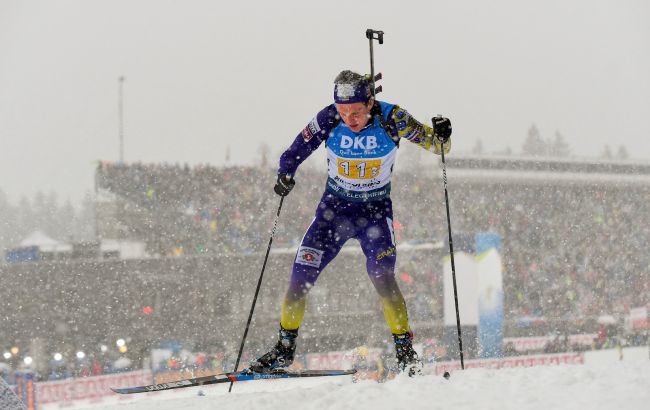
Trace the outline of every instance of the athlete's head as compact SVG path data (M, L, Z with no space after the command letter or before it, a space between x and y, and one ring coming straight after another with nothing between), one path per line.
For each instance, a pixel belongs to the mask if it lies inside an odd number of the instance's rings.
M374 100L371 93L370 84L366 78L360 74L348 70L344 70L335 78L334 99L337 110L341 118L350 129L355 132L359 132L368 122L371 110L374 104Z

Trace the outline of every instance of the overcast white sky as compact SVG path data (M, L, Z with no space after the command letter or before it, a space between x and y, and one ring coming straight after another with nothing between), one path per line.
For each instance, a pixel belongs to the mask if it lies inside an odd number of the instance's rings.
M231 163L253 164L258 156L258 146L266 141L276 154L283 150L318 110L331 102L333 77L342 69L369 71L368 43L364 35L366 27L385 30L385 44L375 49L377 69L385 74L383 100L401 104L424 122L437 113L451 117L454 128L454 152L468 152L480 137L487 152L510 147L517 153L533 121L547 139L558 130L566 136L574 155L598 156L606 143L614 147L624 144L634 159L650 160L650 2L642 0L509 1L270 1L54 0L0 0L0 187L15 204L22 195L32 196L37 190L58 192L60 200L69 198L76 202L91 188L95 160L118 160L118 76L125 75L125 161L224 164L226 147L230 145Z

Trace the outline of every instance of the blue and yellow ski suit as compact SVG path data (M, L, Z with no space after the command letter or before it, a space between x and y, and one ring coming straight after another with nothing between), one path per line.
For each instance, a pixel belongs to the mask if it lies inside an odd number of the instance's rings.
M383 301L384 317L392 333L401 334L410 331L405 301L395 279L396 245L393 227L393 214L390 193L392 176L399 140L405 139L439 155L441 146L432 129L415 120L408 112L396 105L376 100L367 125L358 132L353 132L339 117L334 104L327 106L316 115L296 138L292 144L281 156L278 173L294 175L299 165L324 142L327 150L328 176L325 191L316 210L315 217L302 240L295 259L288 290L282 305L281 324L284 329L298 329L304 317L306 295L328 263L335 257L348 239L354 238L358 240L366 258L367 273ZM445 154L449 151L451 144L449 140L444 144Z

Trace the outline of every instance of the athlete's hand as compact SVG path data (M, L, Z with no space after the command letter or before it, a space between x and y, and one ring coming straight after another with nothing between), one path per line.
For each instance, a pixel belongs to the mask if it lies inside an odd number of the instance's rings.
M438 141L438 143L446 143L449 139L452 133L451 123L449 119L441 116L437 116L432 118L433 128L434 132L434 136Z
M274 189L275 193L281 196L287 196L295 185L295 181L292 177L285 174L279 174Z

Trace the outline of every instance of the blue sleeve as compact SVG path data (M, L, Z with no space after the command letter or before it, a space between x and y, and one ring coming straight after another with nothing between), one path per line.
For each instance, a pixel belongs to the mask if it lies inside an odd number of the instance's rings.
M294 140L290 147L281 155L279 165L278 174L287 174L294 175L300 164L326 140L338 120L338 116L334 104L326 107L316 115Z

